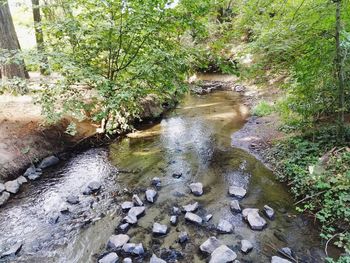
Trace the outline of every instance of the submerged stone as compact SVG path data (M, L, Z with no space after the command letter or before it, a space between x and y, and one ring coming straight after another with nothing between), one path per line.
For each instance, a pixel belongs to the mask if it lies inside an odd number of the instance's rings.
M171 214L174 215L180 215L181 213L181 212L180 208L174 206L173 208L172 206Z
M203 243L200 245L200 249L202 252L206 252L206 253L210 254L217 248L222 245L221 241L219 241L216 237L212 236Z
M159 187L161 185L161 181L159 177L154 177L153 179L152 177L151 184L151 185Z
M251 242L247 240L242 240L241 243L241 251L244 253L249 253L253 248L253 246Z
M98 262L99 263L114 263L118 262L119 257L118 256L115 252L110 252L112 253L109 253L101 258Z
M209 214L205 216L205 221L207 222L211 220L213 216L212 214Z
M242 187L234 186L230 186L229 189L229 195L235 197L239 198L243 198L246 195L247 191Z
M107 248L114 249L114 250L122 248L124 245L125 244L129 241L130 237L128 235L122 234L118 234L120 235L112 235L109 239L107 244Z
M93 181L89 183L86 188L83 192L84 195L88 195L96 193L101 189L101 183L100 183L96 181Z
M69 195L66 199L66 201L70 204L74 204L72 205L77 204L81 201L79 201L79 197L75 195Z
M133 243L127 243L123 245L123 250L126 254L127 253L135 255L140 255L144 254L144 249L142 243L137 244Z
M222 263L231 262L237 258L237 254L225 245L222 245L217 248L211 253L211 258L209 262L210 263Z
M196 224L202 224L202 218L195 214L191 212L187 212L185 215L185 218L186 220Z
M233 231L233 225L229 222L227 220L221 219L217 227L217 230L221 233L232 233Z
M203 193L203 187L202 183L193 183L189 185L190 188L192 193L197 196L201 196Z

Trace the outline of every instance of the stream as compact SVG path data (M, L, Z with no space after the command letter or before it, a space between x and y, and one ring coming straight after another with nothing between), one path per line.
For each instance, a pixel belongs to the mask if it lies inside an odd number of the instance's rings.
M153 253L169 262L207 262L210 257L199 250L199 246L211 236L215 236L237 253L239 262L271 262L271 257L278 254L276 250L283 247L290 247L300 262L323 262L324 254L316 224L295 212L291 196L284 185L278 182L270 170L248 153L232 146L232 134L243 126L248 116L248 110L241 102L240 94L229 91L217 91L206 95L187 95L177 108L168 113L159 123L145 126L139 131L118 140L105 147L90 149L72 156L55 167L48 169L40 179L25 185L20 193L14 196L0 211L0 254L14 244L22 242L23 246L16 257L0 259L1 262L97 262L100 255L106 252L106 243L126 214L119 208L122 201L130 201L133 194L137 194L144 200L144 191L150 187L151 179L158 176L161 180L161 187L157 189L158 196L154 204L146 203L145 215L139 219L137 224L129 229L130 242L143 244L146 253L141 257L133 257L134 262L148 262ZM253 231L243 219L241 213L232 213L229 204L233 198L228 195L229 185L238 185L247 189L247 195L239 202L243 208L249 207L262 209L265 204L275 209L275 220L269 220L265 217L268 226L263 231ZM199 226L185 221L184 214L180 215L176 226L171 226L169 220L172 207L185 205L196 201L200 204L196 214L204 218L208 213L214 216L209 222ZM215 227L221 218L234 225L234 232L230 234L219 234ZM82 195L82 193L90 181L99 181L103 187L97 195ZM152 236L152 227L154 222L168 225L169 232L164 236ZM190 191L189 183L200 182L204 185L204 195L195 197ZM244 238L253 244L253 250L247 254L240 253L240 242ZM177 241L180 231L186 231L189 236L189 242L180 245ZM65 199L71 194L79 196L80 203L74 205L68 204ZM337 251L331 248L329 252L332 256ZM118 253L121 262L124 256Z

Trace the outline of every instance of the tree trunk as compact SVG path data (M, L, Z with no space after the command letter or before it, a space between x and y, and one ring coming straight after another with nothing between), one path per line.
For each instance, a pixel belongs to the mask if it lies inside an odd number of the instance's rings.
M41 62L40 69L40 73L43 75L48 75L50 74L48 66L48 59L45 53L44 38L42 29L41 24L41 17L39 4L39 0L32 0L32 8L34 23L35 34L38 52L41 57L40 64Z
M20 50L20 47L17 36L12 19L12 18L8 4L7 1L0 1L0 49L11 50ZM14 77L29 78L28 73L25 68L24 61L20 61L19 63L13 63L9 64L1 65L1 75L3 79L10 79Z
M336 71L338 86L338 138L339 142L343 143L345 138L344 130L345 120L345 116L344 118L345 113L344 86L345 85L344 80L344 74L342 52L340 44L341 21L341 0L337 0L336 3L336 32L335 36L336 44Z

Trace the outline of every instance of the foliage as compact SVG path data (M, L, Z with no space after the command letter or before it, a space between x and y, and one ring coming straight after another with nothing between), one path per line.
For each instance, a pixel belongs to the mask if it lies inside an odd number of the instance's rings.
M252 110L252 114L256 116L261 117L269 115L274 111L274 107L264 100L261 100Z

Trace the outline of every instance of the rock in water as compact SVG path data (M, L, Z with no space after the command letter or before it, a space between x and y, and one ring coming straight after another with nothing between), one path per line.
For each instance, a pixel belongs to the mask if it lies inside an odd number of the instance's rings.
M177 216L174 215L170 217L170 222L172 225L176 225L177 221Z
M174 215L180 215L181 213L180 208L176 207L172 207L171 214Z
M278 252L282 254L284 256L291 258L293 258L293 254L292 250L288 247L284 247L278 250Z
M6 191L10 193L15 194L19 191L20 185L17 180L12 180L14 181L9 181L4 184Z
M66 199L66 201L70 204L74 204L72 205L77 204L81 201L79 201L79 197L75 195L69 195Z
M17 180L19 184L20 185L21 185L28 182L26 178L23 176L19 176L17 179Z
M151 184L151 185L159 187L161 185L161 181L159 177L154 177L153 179L152 177Z
M241 212L241 208L238 200L233 200L232 202L231 200L230 207L231 211L236 212L234 213L238 213Z
M186 220L196 224L202 224L202 218L195 214L191 212L187 212L185 215L185 218Z
M242 240L241 243L241 251L244 253L249 253L253 248L253 246L251 242L247 240Z
M7 201L10 197L10 193L6 192L2 192L0 195L0 206L1 206L7 202Z
M96 181L93 181L89 183L83 193L84 195L88 195L96 193L101 189L101 185L100 183Z
M181 232L179 235L179 243L186 243L184 242L188 241L189 238L187 232Z
M138 195L134 194L132 197L132 199L133 203L137 206L143 206L143 202L141 200Z
M267 205L264 205L264 212L267 217L271 220L275 219L274 218L274 214L275 215L274 209Z
M265 227L267 223L266 222L259 214L259 209L249 208L247 208L242 211L243 218L250 224L251 229L256 230L261 230Z
M128 210L132 208L133 206L134 208L134 206L133 202L126 201L122 203L121 206L122 210Z
M147 189L145 195L146 193L146 200L151 203L155 202L154 201L155 196L156 198L157 192L155 190L151 189Z
M132 263L132 259L130 258L124 258L123 263Z
M273 256L271 262L272 263L293 263L290 261L277 256Z
M183 206L183 210L186 212L192 212L197 210L199 205L198 206L198 202L194 202L196 203L190 204Z
M222 245L217 248L211 253L211 258L209 262L210 263L223 263L230 262L234 261L237 257L236 253L234 252L225 245Z
M122 224L118 227L120 231L121 230L122 232L126 232L128 229L130 225L128 224L130 223L125 223L123 224Z
M193 183L189 185L190 188L192 193L197 196L201 196L203 193L203 187L202 183L198 183L200 182L196 183Z
M202 252L206 252L206 253L210 254L217 248L222 245L220 241L213 236L212 236L203 243L200 245L200 249Z
M122 221L125 222L130 223L128 224L132 224L132 225L137 223L137 217L132 215L126 215L128 216L124 217Z
M137 206L133 207L129 210L128 215L134 216L138 218L139 217L145 212L145 207L143 206Z
M17 255L22 248L23 244L23 243L20 242L16 244L11 247L6 251L1 254L0 258L8 257Z
M159 258L154 254L153 254L150 260L150 263L168 263L164 260Z
M137 256L144 254L144 249L142 243L137 244L133 243L126 243L125 245L124 243L123 250L126 254L127 253L135 255L139 255Z
M4 184L0 183L0 195L4 190L5 192L5 188Z
M153 226L153 230L151 231L155 234L160 235L165 235L167 232L167 227L168 226L157 223L154 223Z
M222 233L232 233L233 231L233 225L229 222L227 220L221 219L217 227L217 230Z
M211 220L213 216L212 214L209 214L205 216L205 221L207 222Z
M235 197L239 198L243 198L246 194L247 192L244 188L236 186L230 186L229 189L229 195Z
M98 262L99 263L114 263L118 262L118 255L114 252L110 252L112 253L109 253L101 258Z
M128 235L122 234L118 234L120 235L112 235L109 239L107 244L107 248L114 249L114 250L122 248L124 245L125 244L129 241L130 237Z
M60 160L56 157L54 156L50 156L45 158L40 162L40 164L38 166L39 168L44 169L57 164L59 161Z

